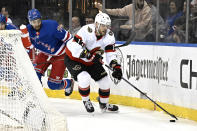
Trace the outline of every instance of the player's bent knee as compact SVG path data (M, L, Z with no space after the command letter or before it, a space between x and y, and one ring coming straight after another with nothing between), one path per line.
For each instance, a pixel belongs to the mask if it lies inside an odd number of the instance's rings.
M59 83L55 83L50 81L47 82L49 88L52 90L61 90L63 87L63 82Z
M84 71L80 73L79 73L77 77L78 82L79 86L83 88L84 87L85 88L89 86L90 84L91 77L88 72Z

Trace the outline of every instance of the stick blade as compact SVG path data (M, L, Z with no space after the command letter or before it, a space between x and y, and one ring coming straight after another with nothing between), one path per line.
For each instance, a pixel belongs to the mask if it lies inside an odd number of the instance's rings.
M136 32L135 31L131 31L129 37L125 43L121 45L114 47L117 48L129 45L132 41L134 41L136 34Z

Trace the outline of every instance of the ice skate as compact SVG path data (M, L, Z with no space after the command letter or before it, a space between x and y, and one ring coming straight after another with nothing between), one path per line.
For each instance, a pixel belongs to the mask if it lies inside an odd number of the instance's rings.
M75 80L71 79L71 82L69 87L65 88L65 96L70 96L72 94L74 86L74 81Z
M102 112L118 112L119 109L118 106L107 103L101 103L100 101L100 97L97 97L97 99L99 103L100 108Z
M94 108L90 100L86 101L83 101L85 107L87 111L87 112L91 113L94 112Z

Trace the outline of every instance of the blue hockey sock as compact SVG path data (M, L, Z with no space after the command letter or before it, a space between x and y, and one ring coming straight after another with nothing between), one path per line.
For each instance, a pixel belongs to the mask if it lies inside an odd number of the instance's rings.
M65 84L64 87L65 89L69 87L70 87L71 83L71 79L65 79L63 80L67 82L63 83Z

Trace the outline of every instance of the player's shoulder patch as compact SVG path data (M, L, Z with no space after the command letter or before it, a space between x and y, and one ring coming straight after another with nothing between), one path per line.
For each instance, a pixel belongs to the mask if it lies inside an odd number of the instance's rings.
M113 32L110 30L108 34L111 36L113 35Z
M92 28L88 26L87 30L88 30L89 33L92 33L93 29Z

